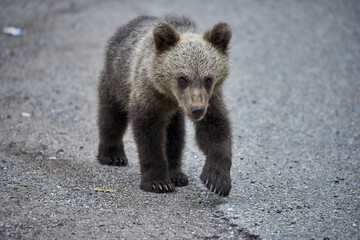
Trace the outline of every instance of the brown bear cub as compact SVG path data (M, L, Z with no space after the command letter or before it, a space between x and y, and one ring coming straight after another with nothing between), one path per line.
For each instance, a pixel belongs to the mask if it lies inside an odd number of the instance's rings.
M221 196L228 196L231 188L230 170L231 166L231 128L222 94L222 85L228 74L229 65L228 46L232 33L229 25L225 23L218 23L210 31L200 34L195 23L190 18L171 16L160 18L142 16L119 28L113 37L109 40L106 50L105 66L101 74L99 86L99 125L100 139L98 157L99 163L118 166L126 166L128 161L124 151L123 136L130 120L139 154L141 169L141 181L140 188L145 191L156 192L170 192L175 190L175 186L187 186L188 179L181 169L181 159L184 146L184 114L195 123L197 144L207 157L200 178L210 191Z

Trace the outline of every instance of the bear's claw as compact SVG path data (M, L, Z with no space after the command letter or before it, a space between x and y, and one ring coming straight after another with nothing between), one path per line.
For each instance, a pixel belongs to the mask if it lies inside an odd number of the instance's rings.
M224 197L228 196L231 189L231 178L226 175L218 173L204 172L203 172L200 177L206 187L213 193Z
M160 180L155 181L141 182L140 187L142 190L150 192L161 193L171 192L175 190L175 188L173 184L172 184L170 180L164 180L166 181Z

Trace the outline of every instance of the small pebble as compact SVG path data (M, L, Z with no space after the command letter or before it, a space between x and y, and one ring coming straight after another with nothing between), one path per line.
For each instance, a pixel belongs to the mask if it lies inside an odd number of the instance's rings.
M13 36L17 36L21 35L22 31L22 29L20 28L18 28L10 26L11 27L3 27L2 33L3 32L5 34L11 35Z
M42 151L38 151L37 154L40 155L44 155L44 152Z
M60 150L56 150L58 151L55 153L60 155L64 154L64 150L62 149L58 149Z
M21 115L21 116L29 118L30 116L31 118L31 114L26 112L22 112Z

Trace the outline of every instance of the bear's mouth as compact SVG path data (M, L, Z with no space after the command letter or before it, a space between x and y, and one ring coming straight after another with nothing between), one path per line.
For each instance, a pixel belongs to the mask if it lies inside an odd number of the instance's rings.
M191 117L188 115L188 117L191 121L196 122L197 122L201 121L204 117L203 116L201 117L196 119Z
M205 116L205 113L201 115L198 115L194 116L194 115L190 113L189 115L188 113L186 114L188 118L192 121L197 122L201 121Z

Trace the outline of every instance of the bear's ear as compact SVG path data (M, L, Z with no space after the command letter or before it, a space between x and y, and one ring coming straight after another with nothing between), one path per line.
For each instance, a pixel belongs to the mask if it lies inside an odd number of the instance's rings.
M228 49L228 45L230 40L232 36L231 27L226 23L219 22L212 29L212 30L205 32L204 37L204 39L211 43L220 50L225 53Z
M153 32L154 39L156 48L159 52L162 52L175 45L175 43L179 41L180 38L178 34L172 26L166 23L159 23L155 28Z

